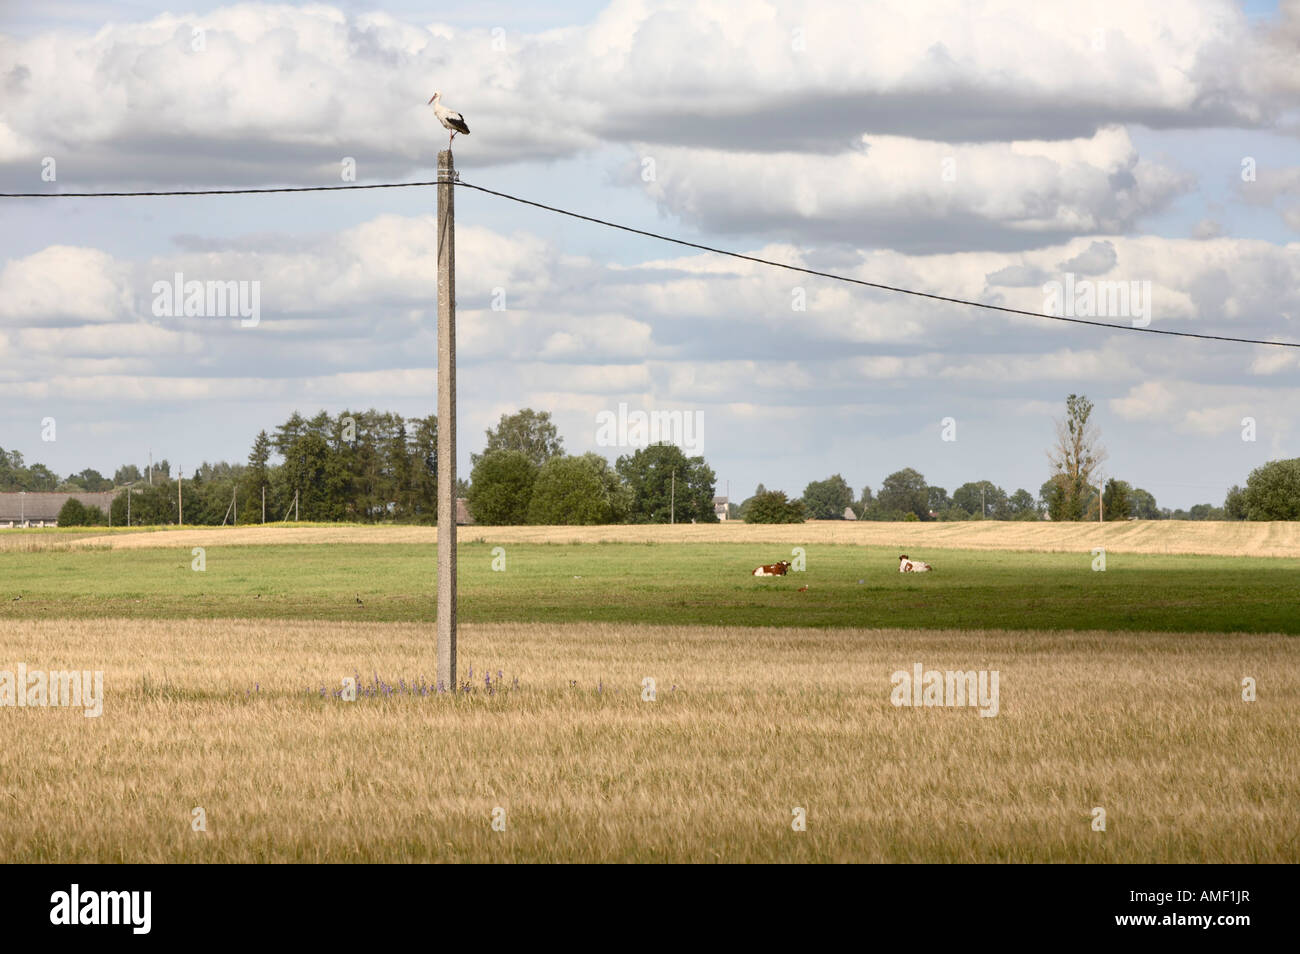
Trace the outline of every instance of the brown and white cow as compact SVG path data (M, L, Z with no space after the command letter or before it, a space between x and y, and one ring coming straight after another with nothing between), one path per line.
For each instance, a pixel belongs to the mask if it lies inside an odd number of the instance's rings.
M752 576L782 576L786 575L791 565L789 561L782 561L775 564L760 566L753 571Z
M927 572L932 570L932 567L927 563L920 561L912 561L906 554L899 557L900 563L900 572Z

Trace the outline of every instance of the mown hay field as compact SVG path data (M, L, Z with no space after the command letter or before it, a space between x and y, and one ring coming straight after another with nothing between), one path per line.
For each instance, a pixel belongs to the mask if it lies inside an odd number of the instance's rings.
M623 525L580 527L460 527L461 540L497 543L760 543L796 545L827 544L877 546L885 548L1007 550L1043 552L1079 552L1102 546L1115 553L1180 554L1300 558L1300 522L1130 521L1104 524L997 521L912 523L894 522L813 521L795 525L754 525L734 521L717 524ZM436 538L435 527L400 525L275 524L233 527L119 529L111 531L88 529L0 531L0 551L81 548L119 549L224 545L348 544L432 544Z
M432 634L424 625L229 620L6 621L0 658L53 668L103 668L106 701L98 719L68 708L0 710L0 856L8 861L190 862L257 861L856 861L1293 862L1300 860L1299 661L1287 637L1082 633L515 624L467 625L461 633L461 673L474 669L472 692L424 696L395 692L346 702L319 692L351 674L397 686L431 678ZM999 713L987 719L971 708L906 708L890 704L891 672L924 667L999 670ZM1241 679L1257 678L1258 700L1242 701ZM646 676L656 679L656 700L641 700ZM806 812L806 832L791 828L796 807ZM1092 830L1095 808L1106 811L1106 831ZM195 808L203 809L207 831L192 830Z

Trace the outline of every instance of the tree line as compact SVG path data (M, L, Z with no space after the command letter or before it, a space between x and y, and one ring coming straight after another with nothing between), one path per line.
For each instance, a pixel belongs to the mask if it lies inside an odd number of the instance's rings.
M109 515L70 500L60 525L127 524L153 524L176 524L182 515L186 524L256 523L286 520L435 523L437 497L437 416L411 418L372 409L304 417L296 411L278 427L257 433L245 463L205 462L185 478L181 502L168 460L148 465L122 464L110 480L91 468L61 479L42 464L26 465L20 452L0 450L0 490L90 492L132 489L115 495ZM875 492L869 485L857 493L839 473L807 485L799 498L760 485L748 500L728 506L728 518L767 523L846 518L889 521L1030 520L1076 521L1104 519L1300 520L1300 459L1273 461L1253 470L1243 487L1233 485L1222 505L1198 504L1187 511L1159 508L1152 493L1113 476L1097 487L1101 464L1107 459L1088 398L1070 394L1048 453L1049 475L1036 494L1022 487L1009 493L990 480L966 482L950 493L910 467L889 474ZM565 524L715 522L716 475L701 456L689 457L675 444L651 444L610 461L599 454L568 455L549 413L525 408L486 430L483 452L472 455L470 480L458 480L457 496L466 498L472 517L480 524Z
M668 443L652 444L619 457L612 466L601 454L565 455L561 436L547 413L525 409L514 415L503 415L495 428L487 429L484 453L473 456L467 503L476 522L489 525L518 524L544 525L625 523L717 522L714 506L716 475L701 456L687 457L680 447Z
M117 491L108 514L70 498L58 519L61 526L196 524L249 524L284 520L437 523L437 417L411 418L372 409L333 416L323 411L308 419L296 412L273 430L258 432L245 463L203 463L179 485L166 459L147 468L123 464L110 481L91 469L60 481L42 465L23 466L21 455L0 453L6 466L0 476L8 490ZM457 496L466 498L472 517L482 524L532 523L555 524L716 522L713 503L716 477L702 457L688 457L674 444L651 445L621 457L612 465L600 454L567 455L550 414L525 408L488 429L483 453L473 455L470 481L457 480Z
M1198 503L1188 510L1159 508L1153 493L1112 476L1099 486L1100 466L1108 459L1093 415L1094 407L1085 395L1068 395L1065 416L1055 422L1055 439L1048 451L1049 474L1036 495L1021 487L1010 493L988 480L964 483L949 495L945 488L928 484L922 473L908 467L887 476L876 493L867 485L858 496L840 474L807 484L801 497L791 499L783 491L769 491L760 483L752 496L735 507L731 516L757 523L789 523L812 519L848 519L894 521L1034 520L1081 521L1144 519L1223 520L1300 520L1300 459L1272 461L1252 471L1244 487L1232 486L1222 506Z

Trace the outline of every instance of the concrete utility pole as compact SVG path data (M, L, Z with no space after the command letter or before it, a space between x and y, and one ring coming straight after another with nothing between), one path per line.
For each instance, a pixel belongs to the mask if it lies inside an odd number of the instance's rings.
M675 468L672 472L670 499L670 525L675 524Z
M178 526L183 525L183 503L182 496L183 470L178 467Z
M261 489L262 503L262 524L266 523L265 495L265 485L263 485Z
M438 239L437 332L438 365L437 372L437 615L437 654L436 677L438 686L452 692L457 691L457 644L456 474L455 265L454 184L456 176L451 148L438 153L437 218Z

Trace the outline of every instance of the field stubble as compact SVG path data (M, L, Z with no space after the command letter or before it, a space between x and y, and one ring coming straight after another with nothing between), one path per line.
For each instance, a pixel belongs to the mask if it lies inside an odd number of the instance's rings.
M433 630L428 625L234 620L10 620L0 631L0 657L37 667L106 670L104 714L89 720L76 710L0 710L0 856L7 861L1144 861L1293 862L1300 858L1300 785L1294 753L1300 749L1300 670L1292 640L1280 636L684 627L594 624L483 624L462 628L461 675L474 668L473 692L450 696L322 698L318 690L359 671L363 682L431 679ZM982 719L974 709L897 709L889 703L890 673L919 661L928 668L999 669L1000 715ZM1259 680L1259 701L1242 702L1240 684L1246 674ZM1092 808L1106 808L1107 831L1090 830ZM808 831L791 831L794 807L807 809ZM657 679L657 701L640 701L645 676ZM206 811L208 832L191 831L191 809ZM482 673L500 671L500 690L486 694ZM506 831L490 827L495 807L506 809Z
M1184 554L1267 557L1300 557L1300 522L1129 521L1105 524L998 521L906 523L902 522L813 521L792 525L758 525L732 521L719 524L500 527L462 526L458 530L461 540L494 543L675 543L852 544L881 547L1079 552L1102 546L1115 553ZM123 549L165 547L272 545L330 543L435 543L436 527L406 525L273 525L261 526L158 528L156 533L136 528L107 532L91 530L10 531L0 533L0 549L24 550L94 548Z

